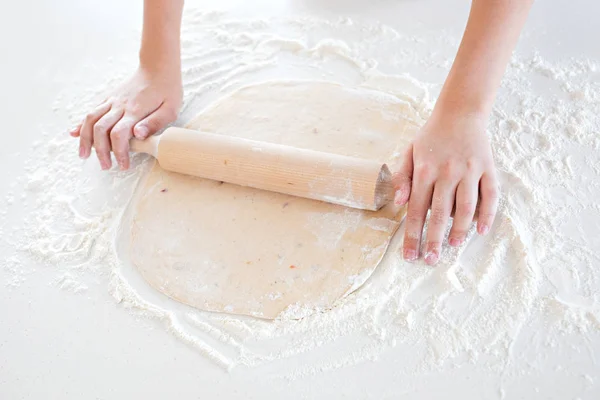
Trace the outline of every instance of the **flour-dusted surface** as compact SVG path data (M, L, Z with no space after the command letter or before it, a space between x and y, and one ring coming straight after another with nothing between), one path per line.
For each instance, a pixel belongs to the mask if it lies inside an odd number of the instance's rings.
M277 322L198 312L159 295L116 258L118 222L140 176L149 165L145 157L136 157L134 172L102 174L94 163L76 160L76 145L60 133L94 102L100 91L82 89L92 81L100 90L107 85L97 77L123 78L134 66L135 36L124 35L122 56L79 67L62 78L66 88L53 99L53 111L39 114L39 134L11 160L23 159L27 171L6 175L2 211L2 276L6 284L0 297L7 322L0 327L2 363L0 394L7 398L87 397L128 398L141 391L148 398L163 398L177 390L185 398L203 396L279 398L438 398L440 393L465 398L520 398L593 399L599 396L597 355L600 350L598 228L599 121L600 93L597 57L549 61L547 55L517 55L510 64L489 128L503 183L504 198L499 218L488 238L473 237L460 252L447 252L440 268L402 263L398 255L399 233L386 258L365 285L329 312L310 315L314 311L292 306ZM243 18L232 14L187 10L183 37L186 104L181 123L224 94L244 85L270 79L318 79L354 86L367 82L381 92L409 96L423 111L430 108L457 43L458 32L426 31L409 22L407 9L397 17L407 22L392 27L336 16L341 12L333 1L324 18L294 16ZM101 386L83 375L81 365L94 365L93 376L112 382ZM524 35L526 41L541 34L535 30ZM390 21L392 13L379 12L382 19ZM419 79L395 77L406 72ZM319 8L307 0L302 7ZM46 75L63 76L49 68ZM377 1L368 13L382 7ZM413 81L410 91L404 83Z

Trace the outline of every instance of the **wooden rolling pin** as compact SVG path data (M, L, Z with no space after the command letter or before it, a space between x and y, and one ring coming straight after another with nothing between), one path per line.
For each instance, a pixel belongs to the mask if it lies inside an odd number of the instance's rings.
M180 128L172 127L165 130L162 134L143 140L132 139L130 143L132 151L146 153L154 156L165 170L276 192L333 203L360 209L377 210L393 198L393 190L391 182L391 174L386 164L368 160L235 137Z

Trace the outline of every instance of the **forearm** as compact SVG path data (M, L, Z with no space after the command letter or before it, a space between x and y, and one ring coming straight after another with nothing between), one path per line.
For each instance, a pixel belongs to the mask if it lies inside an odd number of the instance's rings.
M180 34L182 13L184 0L144 0L144 6L143 29L140 56L140 65L144 68L153 71L166 69L179 71L181 67L180 54Z
M492 108L495 96L506 67L525 21L533 0L473 0L465 32L456 57L436 105L436 112L456 112L478 114L487 117Z

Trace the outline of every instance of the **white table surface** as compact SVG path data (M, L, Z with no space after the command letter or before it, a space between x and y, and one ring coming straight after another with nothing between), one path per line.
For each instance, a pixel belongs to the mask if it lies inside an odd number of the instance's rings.
M407 388L393 379L393 367L402 361L402 354L391 352L377 361L277 385L262 386L261 379L275 371L276 365L253 370L241 369L226 374L165 331L158 323L133 316L109 295L101 278L81 297L59 290L50 283L53 271L38 269L16 291L0 286L0 399L150 399L309 398L330 399L345 398L436 399L440 398L483 399L500 399L498 388L500 378L474 365L467 365L444 372L432 372L419 387ZM55 126L57 130L64 121L56 119L51 109L52 102L69 78L83 67L108 58L128 60L134 66L138 45L132 38L141 23L141 1L95 0L60 0L54 1L30 0L18 2L4 2L0 7L0 87L2 91L0 113L3 126L0 150L0 195L6 195L11 178L23 172L23 155L40 136L42 127ZM203 5L207 8L228 9L238 17L293 14L308 14L329 17L344 15L360 20L379 20L404 31L445 30L459 35L466 21L469 5L467 1L447 0L271 0L252 1L234 0L188 2ZM536 50L548 60L572 56L600 59L600 3L582 0L546 0L535 4L517 51L524 53ZM576 399L582 382L564 377L550 366L541 375L516 377L510 389L511 398ZM585 392L585 399L600 398L600 383L596 380ZM21 217L17 207L5 224L18 224ZM577 362L577 355L564 352L569 362ZM590 371L590 375L598 376L598 371Z

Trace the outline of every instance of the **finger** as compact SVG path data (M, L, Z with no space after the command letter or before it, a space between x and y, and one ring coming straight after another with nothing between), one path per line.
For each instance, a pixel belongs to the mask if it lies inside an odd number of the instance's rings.
M477 230L479 234L484 235L488 233L492 225L495 218L498 206L499 196L499 186L495 174L486 172L482 177L479 184L480 206L478 216Z
M433 178L431 168L427 165L423 165L415 170L415 178L412 185L410 198L408 202L408 207L406 221L406 227L403 248L403 255L405 260L410 261L416 260L419 256L419 249L423 227L427 212L431 203L431 199L433 190Z
M129 141L133 136L133 128L139 119L131 115L126 114L123 118L120 119L110 132L110 140L112 149L120 169L126 171L129 167Z
M404 154L399 170L394 173L392 180L395 192L394 203L398 205L403 205L407 203L410 196L413 171L413 147L411 143Z
M177 113L176 108L171 106L167 103L163 103L159 108L136 124L133 131L134 136L139 139L144 139L153 135L177 119Z
M123 117L124 111L120 109L113 108L101 118L96 123L93 128L93 144L102 169L106 170L110 168L112 163L110 154L111 148L111 144L109 138L109 133L118 121Z
M144 105L139 103L126 112L124 117L117 123L111 132L110 136L113 153L121 170L127 170L130 164L129 153L129 141L133 136L134 127L140 122L144 121L159 110L164 104L158 103L154 106L149 103ZM169 115L166 109L159 114L161 119Z
M97 108L92 112L87 115L84 119L80 132L80 141L79 156L82 158L87 158L90 156L93 143L93 127L98 120L107 112L111 109L111 103L105 103Z
M74 128L69 131L69 135L75 138L79 137L80 136L80 132L82 125L81 123Z
M436 183L433 193L431 207L431 212L428 224L427 235L425 245L425 254L424 258L426 263L430 265L435 265L438 261L441 253L442 243L444 235L452 209L454 203L456 191L456 184L448 180L443 180Z
M473 220L477 202L478 185L477 180L469 179L468 178L461 181L458 186L456 192L455 211L453 223L449 236L449 244L452 246L460 246L464 241Z

